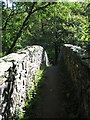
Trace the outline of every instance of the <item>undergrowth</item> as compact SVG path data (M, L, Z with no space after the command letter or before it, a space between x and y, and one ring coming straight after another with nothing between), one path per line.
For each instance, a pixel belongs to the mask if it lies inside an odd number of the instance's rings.
M20 120L30 120L28 119L33 116L30 115L32 115L33 109L35 105L36 105L38 100L39 100L40 96L39 92L40 94L40 88L43 84L45 80L45 70L39 70L35 79L34 84L34 86L33 84L31 88L30 86L30 91L28 93L28 99L25 104L24 111L26 112L21 113L20 118Z

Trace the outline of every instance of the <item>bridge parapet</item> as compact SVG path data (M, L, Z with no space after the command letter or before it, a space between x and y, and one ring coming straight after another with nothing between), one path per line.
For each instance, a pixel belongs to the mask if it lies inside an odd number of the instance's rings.
M66 69L70 76L72 81L73 81L73 87L75 91L76 95L75 97L77 98L78 104L78 108L77 113L79 117L83 116L88 118L89 116L90 118L90 62L89 64L90 60L89 55L86 51L87 50L85 50L80 47L75 46L67 44L65 44L61 49L61 51L59 59L63 61L64 64Z
M30 92L30 86L33 86L34 84L35 77L37 73L40 69L48 64L48 60L47 55L43 47L39 46L29 46L24 49L20 50L16 53L12 53L4 57L0 58L0 120L14 120L14 115L17 114L18 114L23 111L23 107L25 106L25 102L27 98L27 94L29 90Z

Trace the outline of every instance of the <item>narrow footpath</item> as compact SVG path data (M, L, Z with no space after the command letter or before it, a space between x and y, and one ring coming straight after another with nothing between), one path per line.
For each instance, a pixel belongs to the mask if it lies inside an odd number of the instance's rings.
M72 105L73 107L77 107L70 101L70 96L73 96L69 94L72 94L72 84L67 74L63 73L63 72L62 68L61 68L57 66L51 66L53 67L48 67L46 71L47 81L46 79L41 89L40 98L33 110L33 114L31 115L32 117L30 118L72 118L76 116L72 113L77 110L72 109Z
M47 69L47 74L46 72L47 78L47 80L44 87L43 86L42 92L41 101L40 101L38 106L37 107L37 111L34 113L36 113L35 117L42 118L59 118L65 116L67 116L65 112L64 107L63 107L65 103L64 103L63 99L64 95L63 97L63 91L62 80L61 80L62 78L59 72L59 70L57 66L52 67L48 68Z

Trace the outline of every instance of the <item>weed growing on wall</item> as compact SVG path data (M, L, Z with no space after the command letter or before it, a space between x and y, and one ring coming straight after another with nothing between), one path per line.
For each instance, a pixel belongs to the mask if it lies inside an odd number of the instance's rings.
M32 86L30 86L30 91L28 93L28 99L26 101L24 110L26 111L22 113L21 112L20 119L21 120L28 120L31 112L32 112L32 109L33 107L36 103L40 96L39 95L39 89L40 87L43 83L45 79L45 72L43 69L38 71Z

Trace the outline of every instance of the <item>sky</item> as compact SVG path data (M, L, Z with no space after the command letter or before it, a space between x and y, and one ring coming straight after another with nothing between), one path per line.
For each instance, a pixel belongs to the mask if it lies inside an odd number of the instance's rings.
M9 0L1 0L6 3L6 1L8 1L8 7L11 7L12 5L13 4L9 2L11 1Z
M12 2L35 2L39 1L38 2L40 1L41 2L56 2L54 1L58 2L56 1L61 2L66 2L64 1L71 2L86 2L88 0L1 0L0 1L4 1L6 3L8 1L8 7L11 7L12 8ZM11 2L9 1L13 1Z
M32 1L41 1L42 3L43 1L53 1L54 2L55 0L11 0L11 1L26 2L27 1L27 2L32 2ZM68 1L68 2L85 2L85 0L59 0L61 2L61 1ZM10 5L10 0L3 0L5 2L8 1L9 5ZM57 1L57 0L56 1Z

